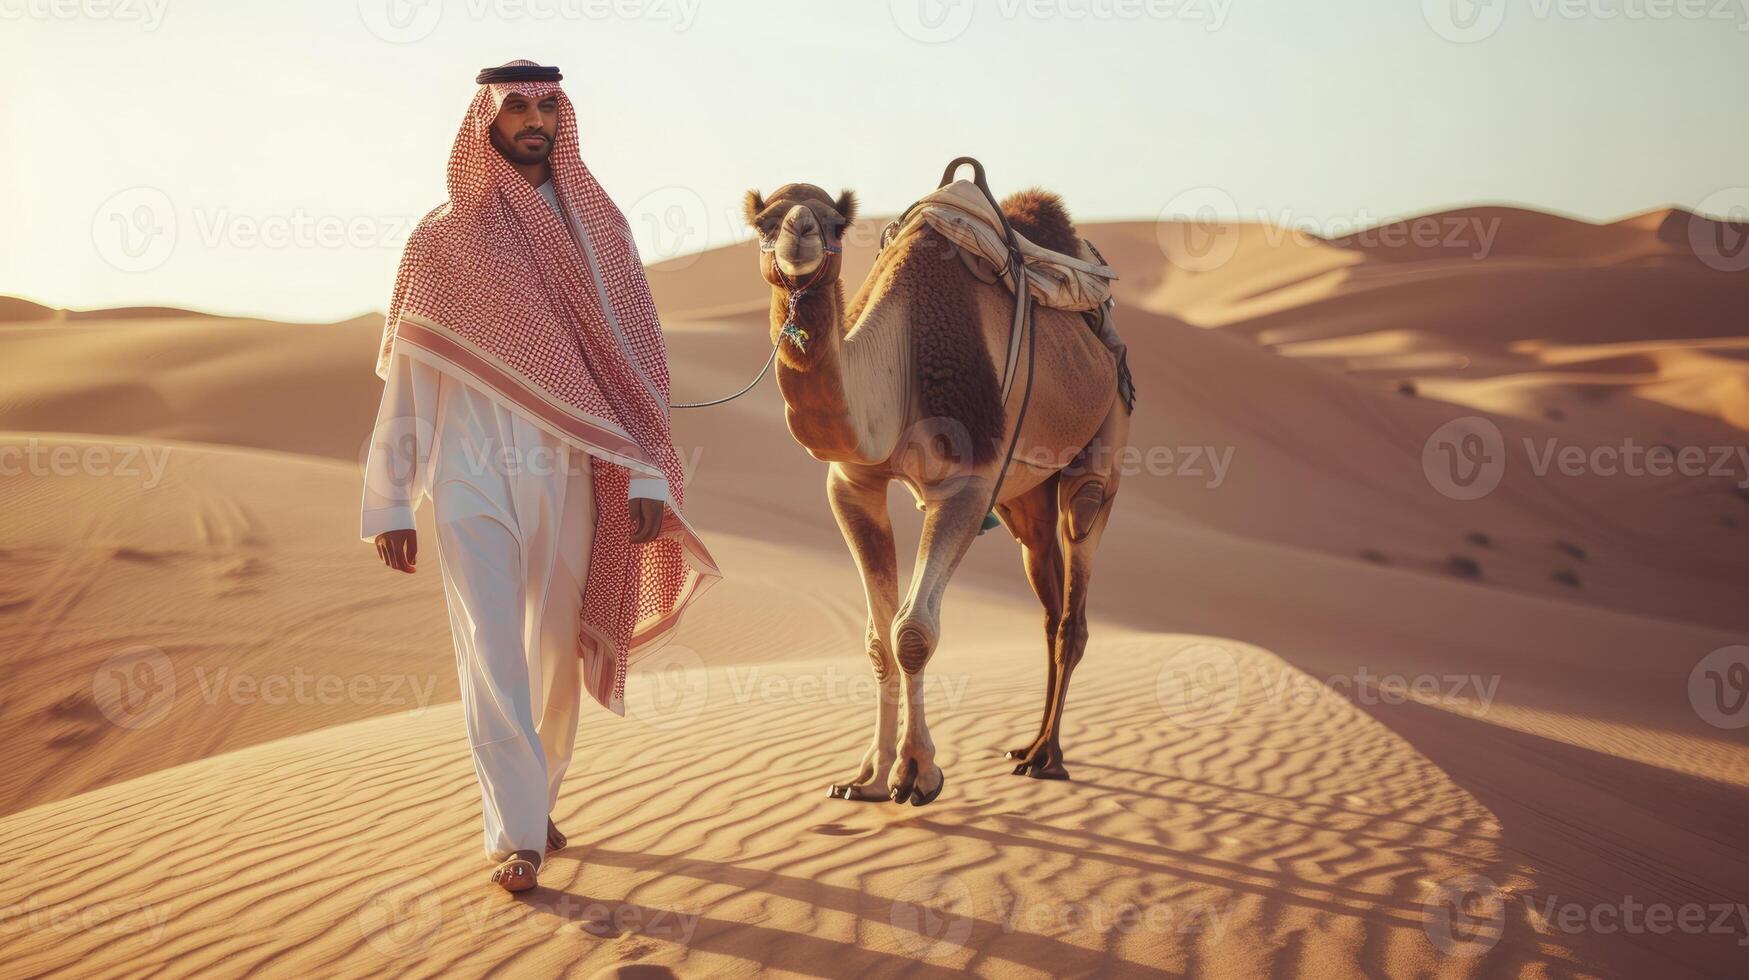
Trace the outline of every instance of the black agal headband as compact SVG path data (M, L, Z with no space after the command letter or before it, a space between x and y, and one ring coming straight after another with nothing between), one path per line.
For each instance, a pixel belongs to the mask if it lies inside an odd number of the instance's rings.
M481 85L501 83L532 82L558 82L563 79L559 68L550 66L526 65L510 65L483 69L476 75L475 82Z

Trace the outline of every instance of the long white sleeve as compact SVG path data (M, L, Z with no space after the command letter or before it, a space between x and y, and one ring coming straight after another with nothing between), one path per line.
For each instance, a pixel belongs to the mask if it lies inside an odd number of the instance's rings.
M649 477L635 476L629 479L628 499L647 498L667 501L669 497L668 485L666 479L662 477Z
M365 484L361 512L361 539L371 540L385 531L415 528L414 511L425 490L423 484L435 426L435 400L433 383L420 384L418 375L432 370L399 352L392 357L371 436L365 468Z

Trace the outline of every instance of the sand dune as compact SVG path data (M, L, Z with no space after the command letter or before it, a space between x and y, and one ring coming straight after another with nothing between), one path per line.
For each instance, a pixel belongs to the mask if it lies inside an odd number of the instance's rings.
M790 441L770 382L730 407L675 415L691 504L727 576L632 687L630 718L589 713L558 817L574 842L522 902L483 886L475 790L461 729L435 556L413 578L387 573L355 538L358 462L379 389L370 368L379 322L289 325L167 312L69 315L20 300L1 303L0 640L11 680L0 695L0 734L24 748L0 777L0 956L6 975L233 972L351 974L516 971L850 974L1193 975L1724 976L1740 968L1749 925L1694 932L1563 927L1559 913L1641 905L1728 907L1749 899L1749 756L1739 731L1710 725L1688 696L1695 663L1749 629L1744 477L1538 473L1545 445L1609 452L1628 438L1678 447L1744 444L1744 283L1682 252L1679 211L1596 225L1516 209L1476 208L1425 217L1498 226L1489 254L1312 237L1254 225L1179 227L1136 222L1083 227L1122 274L1119 314L1141 395L1132 436L1151 455L1127 477L1093 583L1093 640L1070 697L1067 785L1014 778L998 754L1037 725L1044 647L1013 544L996 532L978 540L950 591L929 703L948 788L927 810L826 800L824 786L852 769L869 734L862 595L820 492L824 470ZM748 242L654 267L680 401L717 396L746 383L769 349L765 292ZM1442 491L1434 434L1478 422L1498 433L1505 461L1493 491L1469 501ZM899 491L890 498L903 552L915 538L919 515ZM868 267L879 219L851 235L850 274Z
M585 975L627 960L722 976L758 966L808 974L937 975L964 968L1013 974L1153 969L1214 975L1416 973L1440 962L1422 927L1432 884L1483 873L1516 891L1536 880L1523 857L1504 850L1498 820L1423 756L1336 694L1224 718L1218 703L1163 726L1152 687L1131 681L1165 656L1202 651L1198 637L1109 633L1098 646L1103 668L1086 683L1071 736L1086 764L1067 787L1007 776L993 748L1030 724L1033 677L1003 647L1023 638L990 619L984 643L957 646L938 733L955 786L953 801L925 810L827 800L821 789L861 744L851 722L867 712L868 698L803 695L803 681L828 681L837 661L687 674L679 701L634 689L631 721L591 717L580 736L586 749L556 816L581 842L553 860L539 890L517 901L480 888L475 790L454 706L337 727L176 768L4 820L7 865L60 848L59 875L42 887L16 878L0 886L7 907L77 909L95 928L36 932L8 958L27 974L65 969L197 973L205 969L374 974L405 969L475 972L490 963ZM1584 963L1579 950L1534 934L1517 908L1495 947L1457 972L1555 972ZM1264 687L1296 674L1267 651L1224 643L1225 663ZM926 919L923 906L941 906L945 920ZM725 754L721 732L741 732Z

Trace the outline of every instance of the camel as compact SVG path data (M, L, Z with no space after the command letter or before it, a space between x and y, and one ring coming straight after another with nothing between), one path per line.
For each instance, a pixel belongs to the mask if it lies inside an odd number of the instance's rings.
M947 583L981 529L1027 384L1031 399L993 511L1020 545L1025 573L1044 610L1047 658L1046 700L1037 735L1006 754L1016 775L1067 780L1060 735L1069 682L1088 641L1086 606L1093 560L1118 490L1117 455L1128 439L1129 407L1117 396L1116 363L1079 314L1036 308L1032 368L1022 356L1007 406L1002 403L999 373L1008 356L1013 296L1004 286L975 274L944 237L928 227L889 244L848 306L840 279L842 239L858 208L853 191L834 198L817 186L792 182L766 197L754 190L745 195L745 218L761 239L760 270L771 289L771 342L780 351L776 373L791 436L814 457L827 462L827 499L861 576L867 599L866 648L878 690L874 737L853 777L828 789L835 799L923 804L935 801L945 783L924 716L925 669L940 640L940 607ZM1077 255L1081 245L1060 198L1035 189L1012 196L1001 205L1014 229L1039 245ZM906 485L926 514L909 591L901 604L886 488L894 480Z

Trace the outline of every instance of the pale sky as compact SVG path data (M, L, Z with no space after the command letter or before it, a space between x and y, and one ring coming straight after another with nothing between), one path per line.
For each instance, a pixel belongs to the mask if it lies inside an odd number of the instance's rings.
M1037 183L1060 192L1080 219L1155 218L1188 191L1231 204L1232 216L1336 230L1468 203L1509 202L1601 220L1672 204L1724 214L1749 202L1749 126L1740 103L1749 86L1749 0L621 0L0 0L0 292L64 307L158 304L282 319L331 320L385 307L400 245L410 224L443 199L443 163L481 67L520 57L560 66L579 113L584 157L628 215L648 261L740 239L740 193L796 180L858 190L868 213L892 213L931 188L946 160L964 153L983 159L998 193Z

